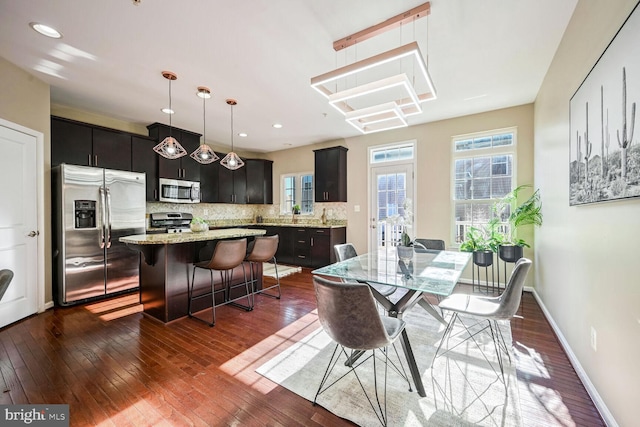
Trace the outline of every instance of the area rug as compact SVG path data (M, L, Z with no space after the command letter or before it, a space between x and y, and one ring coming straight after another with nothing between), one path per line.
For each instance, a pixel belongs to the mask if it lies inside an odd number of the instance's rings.
M521 418L517 382L514 365L506 361L504 382L495 371L500 372L491 338L482 334L476 337L489 359L485 360L480 349L470 340L463 342L455 334L462 330L460 325L454 332L454 336L447 344L451 349L447 354L434 359L433 368L429 367L445 327L430 316L421 307L417 306L403 317L407 322L407 331L422 377L427 396L422 398L414 391L409 393L407 382L390 368L387 381L387 413L389 426L521 426ZM320 327L319 329L258 368L256 372L312 402L335 345ZM318 404L340 417L347 419L361 426L380 426L378 420L353 374L349 374L318 397ZM373 364L371 359L358 368L359 376L368 392L373 393ZM507 347L511 348L510 326L506 321L501 327ZM336 366L332 378L337 378L346 371L342 358ZM399 341L397 347L402 363L407 367ZM473 320L465 319L465 324L472 325Z
M278 276L281 278L293 274L300 272L302 270L301 267L295 266L290 266L282 264L278 264ZM275 266L271 263L263 263L263 276L271 277L276 278Z

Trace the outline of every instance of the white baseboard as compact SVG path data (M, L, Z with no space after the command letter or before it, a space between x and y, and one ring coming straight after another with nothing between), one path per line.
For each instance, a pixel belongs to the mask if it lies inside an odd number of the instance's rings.
M618 424L602 399L572 350L562 333L534 288L525 288L525 290L531 292L541 308L545 317L550 324L568 357L572 365L582 382L607 426L614 427L618 427Z

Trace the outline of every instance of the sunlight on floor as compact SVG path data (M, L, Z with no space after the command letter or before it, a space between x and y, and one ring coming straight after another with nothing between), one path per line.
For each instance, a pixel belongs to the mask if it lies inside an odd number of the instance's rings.
M94 314L100 314L99 318L104 321L109 321L123 317L131 314L138 313L143 311L143 306L140 302L138 293L133 293L103 301L101 301L91 304L86 304L85 309Z
M267 379L261 375L255 372L257 368L289 347L315 331L321 327L318 321L317 314L317 309L313 311L275 333L221 365L220 369L224 372L250 386L256 390L266 394L275 388L277 384Z
M571 415L566 405L564 404L562 395L557 391L553 387L550 380L551 374L548 370L540 353L533 348L525 346L520 342L514 342L514 352L516 356L519 375L527 377L527 388L520 387L520 393L529 393L532 398L546 414L547 421L551 424L566 425L566 420L571 419Z

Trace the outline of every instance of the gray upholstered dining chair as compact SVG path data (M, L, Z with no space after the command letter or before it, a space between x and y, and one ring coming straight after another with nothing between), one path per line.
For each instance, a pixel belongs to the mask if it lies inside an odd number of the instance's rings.
M313 280L317 303L318 318L324 330L336 344L313 401L315 406L319 395L325 392L350 373L354 374L372 408L382 425L387 425L386 396L386 387L387 371L389 366L406 380L411 392L411 385L396 351L400 369L389 359L388 349L401 335L406 325L403 320L380 315L377 310L374 298L368 285L359 283L346 283L328 280L314 275ZM375 396L370 397L355 370L370 359L373 363ZM327 384L341 354L347 358L345 364L350 369L344 374ZM378 390L378 382L376 364L378 357L384 361L384 393L382 400ZM373 352L363 360L361 359L369 349ZM375 353L382 349L382 355ZM375 399L376 406L371 398Z
M4 269L0 270L0 300L1 300L9 286L9 285L13 278L14 274L12 270L7 269Z
M446 328L435 355L434 359L449 352L466 340L471 339L482 352L483 356L493 368L482 348L474 336L488 329L492 338L503 381L504 383L504 367L502 353L506 354L511 363L511 358L498 324L498 320L509 320L514 316L519 307L525 280L532 264L531 260L522 257L515 265L512 273L503 293L496 297L489 297L458 293L448 296L439 303L439 307L444 311L452 311L453 314ZM458 319L464 328L460 333L466 333L467 337L462 341L440 353L443 343L450 339L454 324ZM476 324L468 326L460 319L460 315L469 315L479 320ZM482 323L487 320L487 325L478 330L473 327Z
M249 311L253 309L252 292L250 292L243 261L246 255L247 245L247 238L232 240L222 240L217 242L211 260L198 262L194 264L193 269L191 285L188 289L188 316L206 322L212 327L215 325L215 309L217 305L227 304L240 298L244 298L244 296L231 300L230 296L233 289L244 285L248 304L244 306L237 305ZM208 322L202 318L198 317L192 312L194 301L206 297L211 297L212 307L212 321ZM195 278L195 273L197 269L209 270L211 290L197 295L194 294ZM244 276L244 284L242 285L232 285L233 269L241 265ZM219 271L222 285L219 289L216 289L213 277L213 271ZM224 293L224 299L222 303L216 305L216 293Z
M414 251L418 251L422 249L431 250L444 250L446 249L444 240L436 239L415 238L414 241Z
M281 298L281 291L276 258L275 256L278 248L279 240L279 235L273 235L271 236L257 236L249 245L245 261L249 262L250 266L250 272L252 292L257 293L263 293L263 295L279 299ZM256 280L253 273L253 263L257 263L272 262L274 263L276 278L276 284L268 287L264 287L258 290L255 289L255 284ZM264 292L277 287L277 294L275 294Z
M337 261L343 261L358 256L358 255L352 243L346 243L344 244L338 244L334 245L334 249ZM387 297L394 293L397 288L393 286L371 283L368 285L372 287L383 296Z

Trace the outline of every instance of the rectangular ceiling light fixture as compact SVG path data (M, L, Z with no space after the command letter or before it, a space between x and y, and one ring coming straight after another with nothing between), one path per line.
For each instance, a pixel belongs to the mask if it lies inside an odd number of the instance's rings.
M355 101L362 100L367 96L375 93L380 96L385 92L398 94L387 89L396 88L405 89L402 97L393 96L377 102L384 104L393 101L402 111L404 116L422 113L421 103L438 98L436 91L417 42L413 42L408 44L320 75L311 79L311 86L329 100L330 104L344 115L359 110L351 105ZM346 77L389 64L395 64L390 67L397 70L397 62L409 57L413 59L417 71L412 83L405 73L397 74L341 91L337 91L338 81ZM419 84L423 89L422 93L417 93L416 88ZM332 85L336 90L332 90Z
M422 112L419 98L405 73L396 75L348 89L329 95L329 103L335 108L343 114L345 114L356 109L347 102L351 100L354 101L361 100L365 102L374 95L396 97L395 103L402 109L405 116Z
M408 125L405 117L402 111L395 102L388 102L388 103L376 105L349 112L345 116L348 123L364 134L371 133L403 127Z
M426 64L416 41L404 45L311 78L311 86L329 100L330 105L345 115L347 122L363 133L368 133L408 126L406 116L422 113L421 103L435 99L437 95ZM407 24L430 14L430 3L427 2L378 24L334 42L333 48L338 51L397 27ZM347 88L348 82L356 82L354 86ZM404 70L411 70L411 79Z

